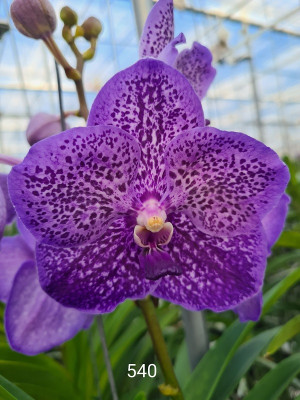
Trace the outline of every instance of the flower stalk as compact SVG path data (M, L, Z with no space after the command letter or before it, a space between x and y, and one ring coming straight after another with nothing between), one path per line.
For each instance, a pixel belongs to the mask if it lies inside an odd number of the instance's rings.
M0 154L0 164L6 164L4 165L14 166L19 164L23 161L22 160L11 156L8 156L4 154Z
M184 400L183 394L174 371L171 359L169 355L167 347L157 318L154 305L150 297L149 296L144 299L136 302L141 309L146 322L147 326L153 345L154 350L156 354L165 379L166 385L161 386L169 389L168 393L173 399L178 400ZM163 394L164 390L161 390Z

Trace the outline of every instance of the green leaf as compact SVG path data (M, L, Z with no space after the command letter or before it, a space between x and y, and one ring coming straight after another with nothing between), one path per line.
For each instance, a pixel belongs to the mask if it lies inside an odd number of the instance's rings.
M300 232L294 231L284 231L277 242L276 245L277 246L292 248L300 249Z
M268 260L267 271L268 273L272 273L277 271L278 269L282 268L286 268L289 264L293 262L300 261L300 250L292 250L294 251L289 251L286 253L272 257L269 262Z
M134 400L147 400L145 392L139 392L134 398Z
M106 334L107 338L107 345L110 346L114 341L117 336L122 332L122 328L126 328L126 320L129 316L130 321L134 319L134 314L138 314L139 310L132 300L128 300L121 304L120 304L114 312L104 316L104 320L105 332L108 333L109 331L109 335Z
M222 336L217 341L216 346L208 351L198 364L184 388L184 392L187 400L192 400L197 399L206 400L210 400L226 367L242 342L255 324L253 321L246 324L242 324L237 321L226 329ZM264 299L263 314L265 314L282 295L292 286L300 280L300 269L296 269L265 294Z
M184 389L186 400L193 400L197 399L206 400L210 399L221 376L226 366L252 326L251 324L243 324L236 322L228 328L218 340L215 347L209 350L200 361L194 370Z
M254 387L243 400L278 400L281 394L286 388L293 379L296 374L300 371L300 353L291 356L287 358L281 362L272 370L265 375L260 381L256 383Z
M55 399L60 400L78 399L78 397L70 377L65 369L55 361L46 355L41 355L33 357L26 356L13 351L5 344L0 344L0 372L5 378L14 383L17 383L20 388L26 390L31 396L33 394L30 390L25 389L25 385L31 385L34 389L34 396L35 400L47 400L44 395L45 391Z
M77 389L80 391L80 395L81 400L88 400L93 398L94 390L94 376L93 367L91 359L91 352L92 350L89 345L89 336L90 332L82 331L71 340L64 344L62 348L63 350L63 358L64 364L71 375L74 382L76 382Z
M1 400L35 400L30 396L24 392L18 387L6 379L1 375L0 376L0 396Z
M240 347L235 354L227 366L212 397L212 400L226 400L232 392L237 385L240 380L250 367L258 356L263 350L278 330L280 328L275 328L266 331L256 336Z
M276 352L283 344L295 336L300 333L300 315L296 315L295 317L290 320L282 327L281 328L270 343L266 351L267 354L272 354Z
M277 284L264 295L264 302L263 309L262 313L264 314L268 312L269 310L276 302L287 290L298 282L300 281L300 268L298 268L294 270L287 276L281 281Z
M187 382L191 375L191 368L189 360L188 353L187 344L185 340L184 340L179 348L176 359L174 367L174 370L177 377L180 385L183 386L185 382Z

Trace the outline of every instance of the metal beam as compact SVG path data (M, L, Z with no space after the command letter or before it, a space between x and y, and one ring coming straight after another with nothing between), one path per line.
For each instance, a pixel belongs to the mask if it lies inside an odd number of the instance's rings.
M276 27L277 24L287 18L290 17L300 10L300 7L297 7L286 14L282 17L281 17L273 23L269 25L262 24L258 22L253 19L245 18L241 18L234 16L235 12L230 14L222 11L216 10L213 11L191 6L186 6L185 9L186 10L196 13L221 19L224 19L249 25L256 26L264 30L272 29L274 31L298 37L300 37L300 33L287 29ZM247 4L242 3L243 6Z
M134 11L138 36L140 37L142 33L144 25L146 21L148 15L152 8L153 4L152 0L132 0Z

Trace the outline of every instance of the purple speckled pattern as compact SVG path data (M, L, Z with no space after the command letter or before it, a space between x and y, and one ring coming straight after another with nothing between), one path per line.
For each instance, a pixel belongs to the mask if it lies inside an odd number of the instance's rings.
M201 100L205 97L206 93L216 74L216 70L211 66L212 60L212 55L210 51L204 46L199 43L194 42L192 48L183 50L178 56L176 60L175 67L179 71L187 78L193 87L195 91Z
M182 214L173 214L169 219L174 227L174 235L166 249L174 261L182 266L182 276L167 276L162 278L154 292L155 296L181 305L190 310L199 310L207 308L217 311L221 311L232 308L255 294L261 288L263 281L267 255L266 238L263 230L259 225L254 233L246 235L241 235L230 238L209 236L196 229L187 217Z
M35 237L50 245L67 246L90 242L99 237L107 228L112 221L127 211L131 206L130 186L136 175L140 156L140 150L134 139L128 134L115 127L95 126L97 127L75 128L37 143L32 147L22 163L13 168L9 178L14 183L9 190L19 216L22 221Z
M34 145L22 163L13 168L8 180L11 198L22 221L39 242L36 249L36 258L40 283L45 292L62 305L91 313L104 313L113 311L117 305L127 299L142 299L149 293L193 310L210 309L217 311L237 308L261 290L269 248L282 228L288 200L283 196L289 177L288 169L275 152L260 142L241 133L221 131L206 125L199 97L206 91L205 84L212 72L210 56L205 48L195 45L191 51L185 53L191 59L202 78L196 79L200 86L194 87L193 74L183 74L163 61L152 58L144 58L111 78L100 91L92 105L87 128L76 128L46 139ZM181 35L172 42L173 35L154 48L161 54L173 59L176 41L183 41ZM172 1L159 0L150 18L155 27L154 14L166 7L172 7ZM247 316L243 310L237 311L242 319L254 319L260 314L255 304ZM279 218L279 222L269 223L272 215ZM161 19L157 21L157 29L162 33ZM167 20L171 18L167 11L163 11ZM199 54L204 57L197 61Z
M167 44L173 39L174 35L173 12L173 0L159 0L153 7L149 14L144 27L140 42L139 52L140 58L145 57L157 57Z
M186 43L186 39L183 33L181 33L171 41L161 52L158 57L158 59L168 64L173 67L174 67L176 60L178 56L178 51L176 47L179 43L180 44Z
M6 302L9 296L11 289L13 285L14 278L16 274L23 262L34 259L34 255L33 251L27 244L20 235L9 237L5 237L1 240L0 261L0 301Z
M79 312L76 310L64 307L48 296L41 288L38 279L35 265L33 261L26 261L20 268L15 277L14 284L9 297L5 312L5 324L7 336L11 347L16 351L29 355L33 355L50 350L52 348L70 339L79 331L86 328L92 321L93 316Z
M117 74L101 89L92 106L87 125L99 125L103 124L116 126L130 133L141 146L141 162L135 187L136 194L142 195L146 189L150 192L158 192L160 196L166 188L162 183L164 172L163 156L166 145L177 135L185 130L204 125L204 118L201 103L187 80L177 71L161 61L150 59L145 59L138 62L131 67Z
M166 149L167 176L169 183L166 196L169 207L187 214L198 228L205 233L220 236L233 236L254 230L261 220L278 202L289 180L289 174L288 169L275 152L260 142L242 133L221 131L210 127L204 127L185 132L174 139Z
M237 313L241 322L246 322L250 320L254 321L258 321L259 318L261 313L263 301L262 293L261 289L259 292L252 297L246 300L234 309L232 310Z
M72 306L78 309L92 312L105 313L113 311L118 304L127 298L138 299L144 298L151 290L153 283L145 279L145 271L139 266L138 255L141 250L133 241L133 231L134 225L130 219L120 219L111 225L101 239L93 244L74 248L68 248L60 249L45 245L37 245L37 262L39 266L40 283L45 291L62 304L66 306Z
M290 202L290 197L284 193L276 205L262 220L262 224L266 233L268 241L268 245L269 251L275 243L279 237L284 227L285 221L287 214L288 210L288 206Z

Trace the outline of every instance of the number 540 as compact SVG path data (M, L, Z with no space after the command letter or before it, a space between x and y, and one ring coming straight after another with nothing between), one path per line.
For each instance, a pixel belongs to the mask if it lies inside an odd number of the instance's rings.
M151 378L153 378L155 377L157 373L157 369L155 364L149 364L149 365L146 373L146 368L145 364L142 364L140 368L137 370L136 364L129 364L128 367L128 377L133 378L137 375L142 375L143 377L148 376Z

